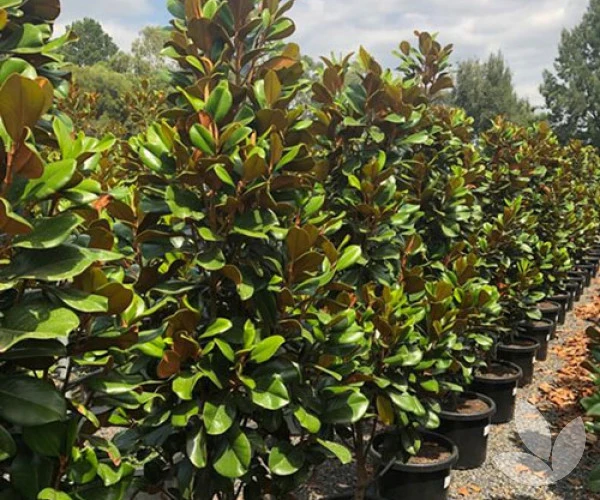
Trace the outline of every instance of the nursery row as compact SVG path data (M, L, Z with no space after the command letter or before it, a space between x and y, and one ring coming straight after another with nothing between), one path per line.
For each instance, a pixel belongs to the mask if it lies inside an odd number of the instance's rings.
M484 458L488 423L511 420L516 385L530 382L534 357L542 361L557 324L599 266L600 158L595 149L576 142L561 144L545 122L525 129L498 118L480 138L473 135L471 117L440 102L452 84L448 66L452 50L426 32L398 45L398 69L385 69L362 47L355 58L328 59L316 82L305 74L298 45L284 41L295 31L288 13L294 2L274 0L168 0L172 35L164 51L174 62L173 80L178 90L168 97L168 109L145 132L126 141L114 137L90 138L75 130L68 110L57 104L68 95L68 77L56 52L71 36L52 39L52 26L60 11L59 0L0 0L0 499L126 499L140 492L184 499L284 498L307 482L315 468L328 459L356 463L355 499L365 498L373 485L382 499L445 498L450 467L475 468ZM372 478L371 460L381 465Z

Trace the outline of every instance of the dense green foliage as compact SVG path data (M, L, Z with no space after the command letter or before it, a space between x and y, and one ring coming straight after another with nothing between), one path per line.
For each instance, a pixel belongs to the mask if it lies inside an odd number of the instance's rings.
M573 141L563 148L546 123L522 127L499 117L477 141L473 121L463 110L442 105L440 97L453 86L449 64L452 49L427 33L416 33L416 42L399 44L397 70L385 69L362 47L356 56L309 65L296 44L286 42L296 29L288 13L294 3L275 0L170 0L167 5L174 19L163 58L157 54L164 33L148 29L133 51L144 65L132 66L123 57L85 69L78 81L97 93L69 87L60 52L70 36L51 42L52 26L60 10L59 0L16 0L0 10L7 20L0 30L14 37L14 43L0 45L0 231L0 494L1 498L126 499L141 491L188 499L284 497L300 486L323 460L357 461L356 499L362 499L370 479L366 459L378 424L398 429L406 454L416 454L421 446L420 428L436 429L442 403L464 389L499 337L511 336L519 319L536 316L535 303L561 288L570 264L596 243L599 224L600 159L594 149ZM128 77L118 80L110 65L136 75L170 67L174 84L168 97L149 82L127 88ZM110 109L104 87L120 84ZM147 49L154 57L141 61Z

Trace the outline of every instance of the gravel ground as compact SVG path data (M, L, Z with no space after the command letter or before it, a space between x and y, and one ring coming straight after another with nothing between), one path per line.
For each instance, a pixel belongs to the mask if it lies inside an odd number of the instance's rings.
M508 424L495 426L491 430L488 445L488 459L484 465L478 469L469 471L453 471L451 485L449 491L449 499L490 500L585 500L600 499L600 495L593 494L586 490L587 477L592 466L600 462L600 449L598 444L588 444L585 455L576 469L564 479L553 485L541 487L529 487L513 481L494 466L491 458L505 452L527 452L518 436L514 422ZM577 317L575 313L570 312L564 326L560 327L557 340L553 340L547 361L537 363L533 383L529 386L518 390L518 399L534 403L550 424L552 434L554 439L565 423L560 421L563 412L567 411L569 420L583 414L577 403L561 409L545 400L544 395L540 388L557 383L559 370L564 367L565 362L558 354L573 337L582 336L589 323ZM315 471L312 481L294 496L299 500L320 500L326 496L343 492L351 488L353 483L354 471L352 465L341 467L338 462L331 461L324 464ZM600 295L600 280L596 279L582 298L578 306L587 304Z

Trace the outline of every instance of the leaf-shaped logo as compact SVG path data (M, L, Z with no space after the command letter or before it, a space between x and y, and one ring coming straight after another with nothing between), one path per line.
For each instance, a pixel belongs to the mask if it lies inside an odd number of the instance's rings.
M549 425L540 412L532 404L522 401L516 407L515 421L518 434L524 444L533 454L518 452L502 453L493 458L493 464L513 481L530 486L541 486L555 483L570 474L580 462L585 450L586 436L583 422L581 418L577 418L566 426L560 433L553 446Z

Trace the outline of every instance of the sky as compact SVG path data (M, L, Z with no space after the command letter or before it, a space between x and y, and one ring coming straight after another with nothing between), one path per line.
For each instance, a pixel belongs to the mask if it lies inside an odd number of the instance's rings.
M486 58L489 53L502 50L513 72L517 92L539 106L544 102L538 91L544 69L550 69L556 54L561 32L565 28L571 28L579 22L588 5L588 0L317 0L297 0L289 15L296 21L297 31L292 40L299 43L303 52L313 57L356 51L361 44L387 66L394 67L395 60L391 53L403 39L412 40L414 30L438 32L441 44L453 43L455 47L454 61L470 58ZM63 11L58 21L60 27L85 16L97 19L123 50L128 50L140 29L147 24L167 25L169 19L164 0L62 0Z

